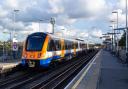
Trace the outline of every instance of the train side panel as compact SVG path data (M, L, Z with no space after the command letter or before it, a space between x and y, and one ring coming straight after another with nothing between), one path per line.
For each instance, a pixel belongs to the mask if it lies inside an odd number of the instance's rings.
M36 38L38 38L38 35L40 39L40 35L35 34L37 35L33 36L35 35L32 36L36 37L29 40L38 39L34 42L36 42L38 43L32 43L32 44L36 44L36 47L31 49L34 49L32 50L27 50L27 45L30 45L31 48L31 44L29 44L26 39L26 41L23 48L22 61L22 65L28 65L30 67L40 66L45 67L49 67L50 63L54 61L61 61L67 59L65 58L70 59L72 59L70 58L77 56L81 51L82 53L82 43L78 41L66 40L59 38L55 38L50 35L46 34L45 33L46 37L42 36L44 40L44 42L40 45L37 40L41 40ZM39 48L37 47L40 46L42 46L42 49L38 50L35 50ZM31 39L31 36L30 37Z

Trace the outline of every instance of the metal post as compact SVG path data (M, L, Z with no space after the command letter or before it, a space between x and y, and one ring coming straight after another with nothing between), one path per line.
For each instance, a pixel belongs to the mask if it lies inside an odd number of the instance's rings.
M10 31L10 56L12 60L12 35Z
M128 65L128 34L127 21L127 0L126 1L126 62Z
M14 28L13 39L16 35L15 25L16 21L16 13L20 11L15 9L14 10ZM15 51L14 55L16 56L17 53Z
M114 34L112 35L114 36L113 39L113 52L114 52L116 47L114 46L116 46L115 43L116 42L115 39L116 35L115 37L115 29L114 31L115 25L115 21L111 20L113 21L109 21L113 24L112 29Z
M54 29L55 19L53 18L52 17L50 22L52 25L52 34L54 34Z
M117 13L117 29L118 27L118 11Z
M62 36L64 39L64 33L62 31ZM64 31L66 29L61 29Z
M13 20L13 25L14 23L13 32L13 36L14 38L15 28L15 11L14 9Z
M42 21L44 20L39 20L39 33L40 31L40 27L41 21Z
M115 33L115 29L114 31L115 26L113 26L113 34L114 32L113 43L114 49L113 49L115 53L116 47L116 41L115 37L116 39Z
M118 35L116 33L115 36L116 34L115 38L116 36L116 41L114 42L118 43L116 45L117 56L118 54L119 47L118 42ZM117 22L116 20L117 26L116 24L117 27L116 28L118 29L118 11L114 11L111 13L116 13L117 19L116 17ZM117 32L118 32L118 31L117 30Z
M117 54L118 56L119 49L119 45L118 34L117 35ZM117 30L118 28L118 10L117 12ZM119 32L118 30L117 32Z
M16 13L20 11L15 9L14 10L14 17L13 18L14 22L14 26L13 31L14 29L13 36L14 38L15 34L15 29L16 17Z
M110 36L112 36L111 43L111 50L113 53L113 34ZM112 34L113 32L113 26L109 26L112 30Z
M5 53L4 55L5 52L4 51L4 45L5 45L3 41L3 62L4 60Z
M112 53L113 51L113 33L112 35Z
M40 31L40 19L39 21L39 33Z

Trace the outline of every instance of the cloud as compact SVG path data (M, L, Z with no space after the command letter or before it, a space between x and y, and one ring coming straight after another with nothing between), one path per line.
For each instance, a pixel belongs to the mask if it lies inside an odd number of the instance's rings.
M67 13L69 17L74 18L86 18L94 16L97 14L101 14L99 13L104 9L106 8L103 8L107 6L106 5L105 0L95 0L95 2L98 2L94 4L94 0L78 0L74 2L74 0L69 0L71 1L67 0L64 0L63 3L63 4L65 8L65 13ZM71 4L72 3L74 4Z
M95 0L95 2L98 2L94 4L94 0L77 0L74 4L74 0L43 0L38 1L28 0L5 0L2 5L4 9L11 12L11 10L15 9L19 9L20 11L18 17L19 20L24 21L36 21L40 19L48 19L52 17L54 17L58 19L62 18L64 19L61 19L64 24L67 22L67 24L69 24L69 20L73 23L75 19L82 18L89 18L98 17L99 14L101 14L101 11L106 10L106 4L105 0ZM57 23L58 25L61 21L57 21ZM69 18L67 19L65 18ZM68 21L64 21L66 20Z
M124 14L122 9L116 9L112 11L117 11L118 13L118 23L119 27L124 27L125 26L126 18L125 12ZM116 13L111 13L108 17L110 22L111 21L116 21L114 23L116 27L117 23L117 14ZM113 24L112 22L111 24Z
M119 0L116 5L118 6L116 7L124 10L126 6L126 0Z
M88 40L92 40L97 43L97 42L102 40L98 39L101 37L103 32L102 31L101 29L95 28L88 29L84 29L80 30L82 29L78 29L72 28L72 29L67 27L59 26L58 27L56 30L57 30L55 34L61 37L70 38L70 39L74 39L78 38L86 41L88 38Z
M78 21L84 20L85 26L86 24L91 27L94 25L90 22L91 23L88 23L90 19L91 21L92 19L93 23L99 23L98 20L99 19L102 21L104 17L108 15L108 12L106 11L110 10L111 7L107 5L107 0L75 0L77 1L71 0L2 0L0 4L0 11L3 13L0 13L0 24L2 28L7 30L9 31L13 31L14 27L15 28L16 31L22 33L19 35L19 39L22 39L21 35L22 36L32 32L35 32L39 30L39 21L40 19L44 21L42 23L40 26L40 31L47 32L51 32L52 30L51 24L49 24L51 16L52 18L53 16L56 20L56 28L55 26L56 32L64 33L63 34L70 37L84 37L91 36L97 37L96 35L94 36L93 32L89 32L88 29L89 28L82 28L82 29L76 26L74 26L74 24L76 25ZM14 26L13 17L13 10L16 9L21 10L17 13L16 14L16 21L15 26ZM75 27L72 28L66 28L67 25L71 25ZM65 30L60 30L61 28L59 27L64 27ZM98 34L102 33L98 30L100 32L96 33ZM84 29L86 31L81 31Z
M96 29L92 30L91 34L93 37L100 38L102 35L102 31L99 29L94 28Z

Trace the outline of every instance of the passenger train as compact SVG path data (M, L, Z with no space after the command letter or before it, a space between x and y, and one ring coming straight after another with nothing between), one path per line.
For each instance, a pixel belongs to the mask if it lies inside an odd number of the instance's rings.
M86 44L81 40L76 40L66 39L61 37L57 37L54 35L47 33L39 32L35 32L37 33L33 33L28 36L24 44L23 48L22 57L22 61L21 63L23 66L34 67L38 66L43 67L48 67L54 62L60 62L62 61L71 59L71 58L76 56L81 52L84 50L86 50Z

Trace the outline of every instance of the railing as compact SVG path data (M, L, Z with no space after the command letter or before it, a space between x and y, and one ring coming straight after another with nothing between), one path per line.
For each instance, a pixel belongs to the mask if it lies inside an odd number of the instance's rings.
M1 46L0 49L0 61L3 61L17 59L21 59L22 52L22 48L24 47L20 46L18 47L18 51L14 51L10 48Z

